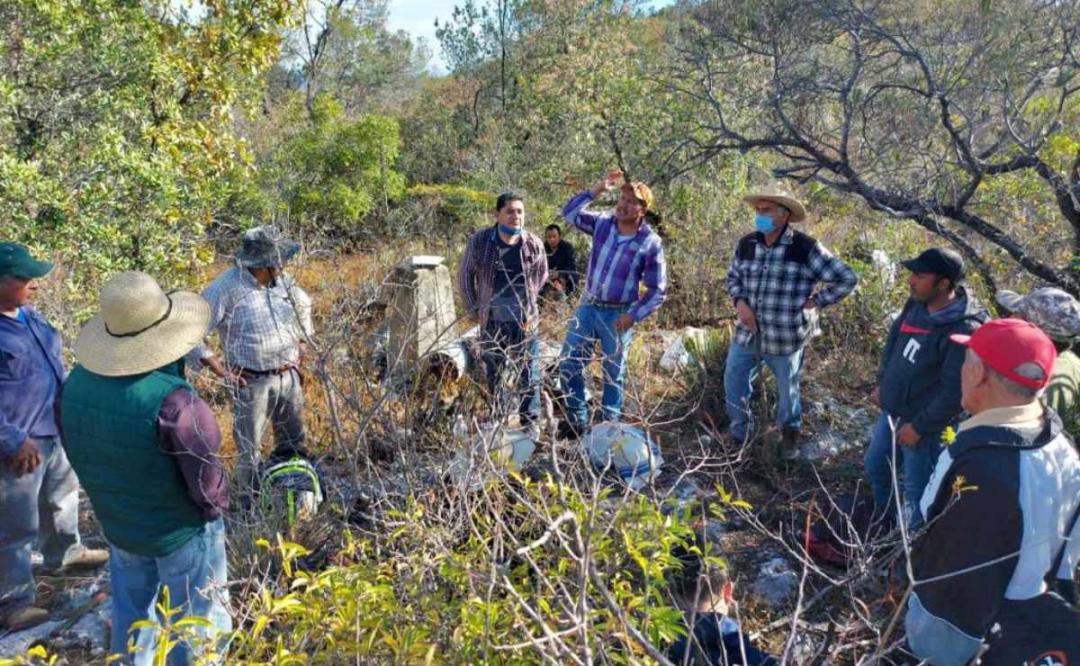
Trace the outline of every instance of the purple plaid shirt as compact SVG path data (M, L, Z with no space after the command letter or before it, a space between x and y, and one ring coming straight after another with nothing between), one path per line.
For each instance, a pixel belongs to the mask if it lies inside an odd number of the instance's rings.
M466 310L477 318L482 329L486 324L489 316L493 296L499 244L495 225L475 232L470 238L459 264L458 281ZM526 230L522 232L521 245L522 266L526 283L526 316L529 321L535 321L538 316L538 295L548 278L546 251L540 238Z
M613 215L587 212L585 208L595 198L591 191L585 191L573 197L563 208L562 215L568 223L594 238L587 269L586 294L596 300L608 303L633 303L628 312L635 322L641 321L658 309L666 297L667 283L666 265L661 239L648 224L641 224L636 234L628 240L620 242L617 225ZM641 295L640 286L644 282L645 292Z

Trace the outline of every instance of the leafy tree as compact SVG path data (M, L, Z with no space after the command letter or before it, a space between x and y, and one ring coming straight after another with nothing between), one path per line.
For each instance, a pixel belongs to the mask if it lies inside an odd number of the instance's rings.
M209 258L199 239L245 176L246 146L232 130L232 112L278 55L280 28L288 23L297 3L290 0L207 1L186 10L170 1L52 0L48 2L11 2L0 5L0 215L3 237L19 239L78 260L80 279L131 267L168 273Z
M289 82L292 88L304 91L307 109L313 117L315 110L315 100L319 95L330 94L340 102L347 113L399 111L416 94L429 54L425 45L414 41L407 33L388 29L388 0L314 0L307 3L304 23L289 36L282 66L290 73Z
M547 3L499 2L477 3L471 0L457 7L450 22L440 26L437 33L463 98L457 102L456 127L461 134L472 133L463 156L473 184L490 190L510 185L535 191L566 190L568 175L591 174L616 162L635 177L651 180L663 179L680 141L670 132L672 114L684 111L656 78L657 68L667 53L662 19L642 18L639 3L608 0L598 3L576 1Z
M1075 2L976 3L956 0L938 3L864 3L846 0L806 3L789 0L720 0L691 8L674 40L681 54L667 75L672 91L701 110L685 125L698 163L726 151L764 152L777 162L775 174L804 183L816 183L854 195L893 218L910 220L954 243L970 258L991 288L1002 271L990 265L996 255L1010 261L1034 278L1080 294L1080 278L1071 265L1080 250L1080 50L1080 5Z
M405 191L405 178L394 169L400 145L398 120L387 116L365 115L356 120L347 119L340 104L328 96L319 96L314 103L313 124L283 144L264 171L263 178L279 190L285 210L306 224L324 231L351 231L378 206L385 208L390 201L398 199Z

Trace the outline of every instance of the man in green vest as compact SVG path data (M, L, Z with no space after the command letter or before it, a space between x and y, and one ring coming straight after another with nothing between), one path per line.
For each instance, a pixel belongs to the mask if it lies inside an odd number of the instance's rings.
M81 331L73 347L78 364L62 388L61 415L64 448L91 501L110 548L110 583L113 596L111 653L127 655L123 663L139 666L151 663L158 632L155 628L131 628L137 622L157 618L155 608L167 587L169 606L180 611L173 621L189 615L209 620L209 626L190 624L191 633L172 650L167 664L189 664L203 648L212 648L214 639L232 630L227 607L227 576L222 515L228 506L227 479L219 461L220 431L210 408L183 379L182 358L204 338L210 319L210 307L200 296L187 292L164 292L151 276L137 272L124 272L107 281L99 295L100 310Z

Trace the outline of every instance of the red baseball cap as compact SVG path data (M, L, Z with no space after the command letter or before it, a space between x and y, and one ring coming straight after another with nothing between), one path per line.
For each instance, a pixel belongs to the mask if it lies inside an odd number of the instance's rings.
M971 335L951 335L950 339L973 350L983 362L1003 376L1019 384L1032 389L1041 389L1049 383L1057 355L1056 348L1048 336L1035 325L1022 320L1008 318L989 321L982 325ZM1043 372L1043 379L1039 380L1021 376L1015 370L1027 363L1036 364Z

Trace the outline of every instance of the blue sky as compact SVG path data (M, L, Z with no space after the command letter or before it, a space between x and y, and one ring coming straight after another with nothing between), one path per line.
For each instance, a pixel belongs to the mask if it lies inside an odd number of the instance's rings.
M434 72L442 72L444 68L435 33L434 21L437 17L441 22L449 19L455 5L461 0L391 0L389 7L389 27L393 30L403 30L416 37L421 37L425 39L432 54L432 61L428 67ZM658 7L671 4L672 0L649 0L646 4L652 7Z
M434 20L438 18L440 22L449 18L456 3L455 0L391 0L389 8L389 27L393 30L403 30L416 37L421 37L425 39L433 55L434 63L440 62L438 42L435 36Z

